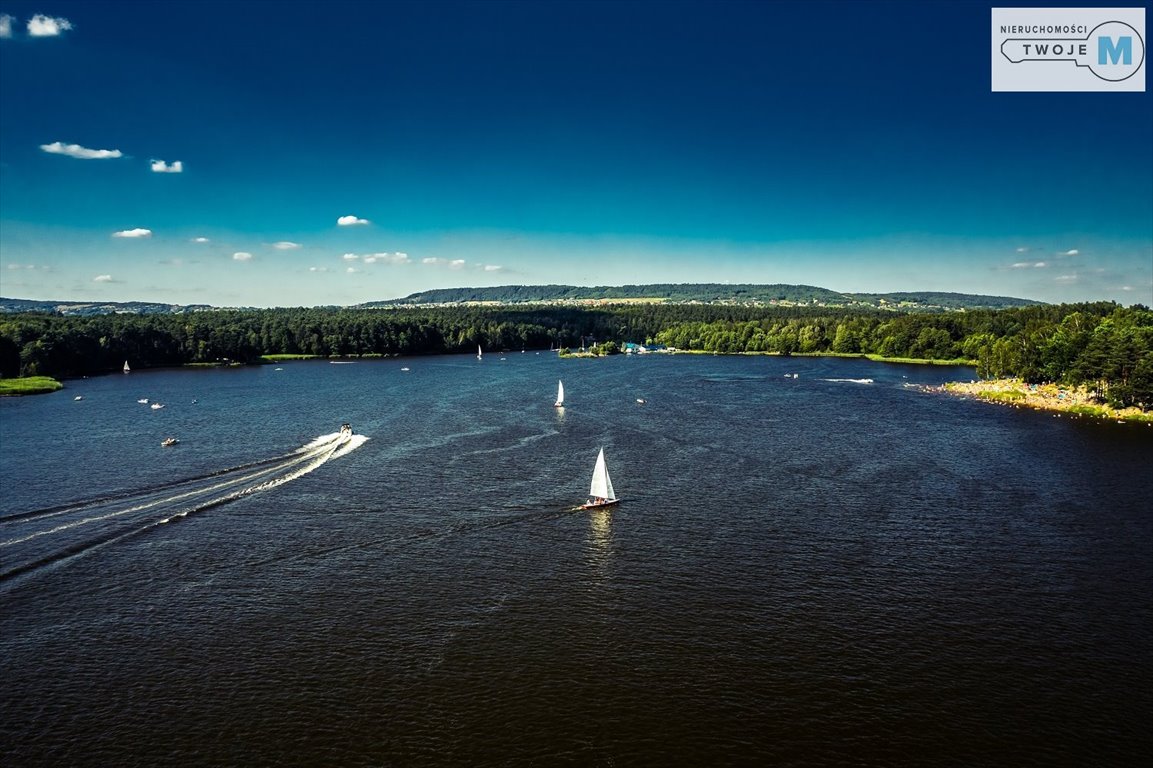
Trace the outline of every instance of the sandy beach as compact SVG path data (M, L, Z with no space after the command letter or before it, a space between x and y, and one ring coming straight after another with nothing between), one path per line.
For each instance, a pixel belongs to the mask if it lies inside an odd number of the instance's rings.
M1098 401L1087 387L1071 387L1054 384L1030 384L1017 379L997 379L965 382L953 382L937 387L927 387L928 390L943 392L958 396L971 397L987 402L1010 407L1024 407L1081 417L1109 419L1126 422L1145 422L1153 426L1153 413L1142 411L1135 407L1119 409Z

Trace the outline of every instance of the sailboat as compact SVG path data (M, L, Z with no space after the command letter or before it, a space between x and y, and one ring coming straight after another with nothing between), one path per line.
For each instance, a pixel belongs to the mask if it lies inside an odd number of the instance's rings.
M481 345L478 344L478 348L477 357L478 361L483 359L483 355Z
M558 381L558 391L556 401L553 406L559 408L564 408L564 390L562 381Z
M124 363L123 369L123 373L126 374L130 373L131 371L128 361L126 360Z
M616 497L608 472L603 447L598 456L594 469L589 493L590 499L578 508L583 510L603 508L618 504L621 500Z

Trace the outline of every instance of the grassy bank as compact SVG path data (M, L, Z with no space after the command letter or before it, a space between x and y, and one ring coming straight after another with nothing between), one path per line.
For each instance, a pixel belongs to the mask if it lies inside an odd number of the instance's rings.
M64 386L58 381L48 376L35 376L22 378L6 379L0 379L0 396L17 396L48 393L60 390Z
M947 384L938 389L955 395L971 397L987 402L1014 407L1024 407L1081 417L1096 418L1153 425L1153 414L1134 407L1119 409L1100 403L1086 387L1070 387L1053 384L1028 384L1016 379L999 379L968 382L956 382Z

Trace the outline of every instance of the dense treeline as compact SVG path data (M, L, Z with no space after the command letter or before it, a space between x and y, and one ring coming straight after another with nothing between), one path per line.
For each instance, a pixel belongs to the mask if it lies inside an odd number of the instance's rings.
M287 309L202 312L176 315L109 315L82 317L24 314L0 318L0 372L4 377L42 375L69 377L117 370L128 359L135 368L224 361L253 362L265 354L301 354L327 356L408 355L472 352L478 344L487 350L564 347L597 342L655 342L682 349L730 353L744 352L877 354L889 357L975 361L982 377L1018 376L1028 380L1090 385L1115 404L1153 406L1153 312L1141 306L1124 308L1110 302L932 314L804 307L762 308L739 306L649 304L588 309L548 307L521 308L335 309Z

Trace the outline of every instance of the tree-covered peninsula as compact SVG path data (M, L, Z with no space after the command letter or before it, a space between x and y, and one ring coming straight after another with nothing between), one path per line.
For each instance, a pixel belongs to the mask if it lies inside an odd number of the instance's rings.
M965 361L975 364L981 377L1017 377L1027 382L1057 382L1073 386L1086 385L1113 405L1153 408L1153 311L1102 302L932 313L829 307L766 307L727 305L610 304L593 308L561 306L477 306L331 309L319 308L204 311L176 314L67 316L31 313L0 315L0 375L72 377L119 370L127 359L134 368L229 362L253 363L265 355L382 356L458 353L486 350L544 349L630 342L717 353L856 354L935 361Z

